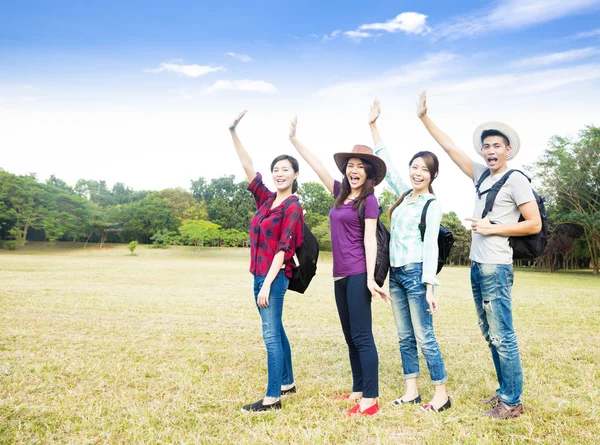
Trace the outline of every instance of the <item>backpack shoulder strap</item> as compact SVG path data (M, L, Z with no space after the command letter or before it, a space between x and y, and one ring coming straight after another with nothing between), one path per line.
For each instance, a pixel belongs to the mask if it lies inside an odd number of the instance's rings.
M483 172L478 181L475 187L478 195L478 197L480 197L484 194L488 192L489 190L482 193L480 192L480 188L485 179L490 176L490 171L488 168L487 170Z
M484 209L482 213L482 218L485 218L487 215L493 208L494 203L498 193L513 172L518 171L527 177L526 175L518 170L511 169L506 172L502 178L498 181L489 189L484 193L488 193L486 199L486 203Z
M431 203L436 198L430 198L425 204L422 211L421 216L420 225L419 223L419 228L421 235L421 239L423 243L424 240L425 233L426 227L426 217L428 209L428 208Z
M365 205L364 198L359 205L358 213L359 217L359 218L363 232L364 234L365 226Z

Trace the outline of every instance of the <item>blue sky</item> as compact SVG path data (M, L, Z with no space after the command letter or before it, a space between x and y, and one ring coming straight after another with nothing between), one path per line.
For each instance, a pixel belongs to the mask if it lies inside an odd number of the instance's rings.
M288 121L297 114L299 136L334 169L331 154L371 140L365 119L371 101L378 96L382 104L381 130L400 166L418 149L436 149L414 115L414 104L422 88L428 90L431 117L476 159L470 144L472 130L483 120L504 120L517 129L524 144L515 166L520 167L535 160L552 134L574 134L586 124L600 124L600 0L554 0L321 2L254 1L193 2L121 1L86 2L56 1L12 2L3 6L0 18L0 146L3 152L1 167L15 173L37 172L41 180L53 173L71 183L82 177L124 182L136 188L188 187L191 179L232 174L242 178L226 127L241 108L250 110L238 129L259 170L265 170L273 156L294 150L287 140ZM470 201L460 197L471 192L468 182L444 156L438 184L445 209L469 214ZM305 167L300 179L317 180Z

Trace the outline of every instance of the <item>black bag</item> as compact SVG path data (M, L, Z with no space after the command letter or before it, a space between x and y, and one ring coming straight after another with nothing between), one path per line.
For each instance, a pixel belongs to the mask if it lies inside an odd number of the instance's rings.
M304 294L316 272L319 253L319 245L317 240L305 223L303 226L303 241L302 245L298 247L293 258L295 265L292 269L292 276L287 289ZM284 208L284 213L288 210L289 202Z
M448 229L441 225L440 225L437 242L438 246L438 261L436 274L440 272L450 255L450 251L455 241L452 232ZM419 228L421 235L421 240L424 241L426 226L426 216L429 205L435 199L433 198L426 202L422 211L420 225L419 223Z
M384 285L390 266L389 246L390 238L390 233L388 230L378 217L376 231L377 249L376 262L374 274L374 278L379 287ZM364 199L359 206L359 217L364 234L365 223L364 212ZM379 206L379 217L382 213L382 208Z
M549 223L547 214L544 203L546 199L541 196L532 188L533 194L537 204L541 219L542 227L540 233L524 236L515 236L509 237L509 243L513 251L513 259L532 260L541 255L546 248L549 228ZM479 197L487 194L485 207L481 218L485 218L492 209L497 195L499 191L513 172L518 172L525 176L531 184L531 180L526 174L519 170L511 169L498 181L489 189L480 193L480 187L485 179L491 174L489 168L481 176L476 186L476 189ZM519 222L524 221L522 214L519 219Z

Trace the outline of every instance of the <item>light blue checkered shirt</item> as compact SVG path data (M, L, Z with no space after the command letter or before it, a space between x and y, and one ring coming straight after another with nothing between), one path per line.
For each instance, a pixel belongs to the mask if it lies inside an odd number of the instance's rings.
M435 285L440 284L436 277L438 256L438 248L437 241L442 215L441 208L434 195L428 193L419 195L415 201L407 202L412 195L412 190L394 211L391 220L390 261L392 267L399 267L412 263L423 263L422 283L429 283ZM386 164L387 168L386 181L398 196L411 189L401 178L399 172L393 165L392 160L387 150L385 143L381 142L375 146L375 152ZM432 198L435 199L429 206L426 218L426 227L424 241L421 240L421 233L419 229L419 225L423 208L426 202Z

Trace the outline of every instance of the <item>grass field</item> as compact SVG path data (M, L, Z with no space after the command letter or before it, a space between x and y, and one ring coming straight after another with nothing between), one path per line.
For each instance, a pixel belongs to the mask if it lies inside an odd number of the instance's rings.
M331 401L331 397L351 390L349 362L333 299L330 258L322 258L318 274L306 295L288 292L283 319L292 347L298 393L285 399L282 412L257 415L240 412L240 407L263 396L266 385L266 355L261 336L261 324L253 300L247 250L174 248L154 251L141 245L132 257L123 244L104 249L35 245L18 252L0 252L0 444L140 444L261 443L325 444L348 443L443 444L585 444L600 443L600 278L587 273L555 273L516 271L513 296L515 321L525 372L524 416L508 422L481 418L479 400L493 394L496 384L489 351L479 332L470 292L468 268L445 268L440 275L442 284L437 291L442 311L435 315L436 330L450 378L448 388L454 405L451 410L435 415L410 408L393 408L389 402L403 393L403 382L395 328L389 305L380 300L374 303L374 330L380 358L380 414L372 418L345 418L346 403ZM426 367L422 361L421 393L426 401L432 392Z

